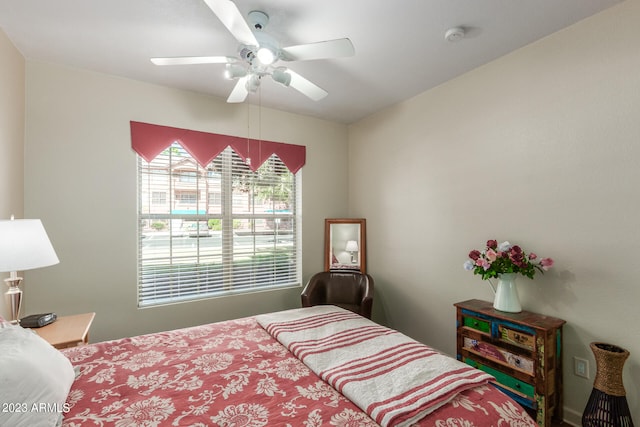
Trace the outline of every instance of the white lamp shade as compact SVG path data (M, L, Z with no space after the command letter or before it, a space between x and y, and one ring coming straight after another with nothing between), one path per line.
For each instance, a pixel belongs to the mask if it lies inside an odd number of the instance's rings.
M358 251L358 244L356 240L349 240L347 242L345 250L349 252L354 252Z
M28 270L53 265L60 262L44 228L40 219L20 219L18 220L0 220L0 272L11 272Z

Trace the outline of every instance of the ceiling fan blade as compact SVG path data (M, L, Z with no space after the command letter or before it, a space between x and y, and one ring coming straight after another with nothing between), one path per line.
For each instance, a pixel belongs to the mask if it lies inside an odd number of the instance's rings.
M281 58L286 61L309 60L328 58L353 56L356 52L352 43L347 37L342 39L338 39L306 44L286 47L281 49Z
M151 62L157 65L182 65L203 64L207 64L232 63L237 61L237 58L232 57L220 56L206 56L204 57L179 57L151 58Z
M297 90L301 93L313 100L318 101L322 99L328 95L326 91L297 73L289 69L285 71L291 75L291 80L289 86Z
M228 103L240 103L244 101L248 95L247 84L248 81L251 77L251 75L249 75L239 78L237 82L227 100Z
M227 0L204 0L208 7L213 11L223 24L240 43L251 46L257 46L259 44L249 26L233 1Z

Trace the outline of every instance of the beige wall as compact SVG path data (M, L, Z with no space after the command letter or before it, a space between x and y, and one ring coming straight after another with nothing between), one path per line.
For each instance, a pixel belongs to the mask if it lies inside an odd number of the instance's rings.
M16 218L23 218L23 181L24 147L25 73L25 62L22 56L15 48L0 28L0 154L0 207L0 219L8 219L13 213ZM1 290L2 295L0 302L0 316L8 317L4 294L6 288L3 283ZM3 281L7 274L1 272Z
M524 309L564 318L565 414L572 422L578 421L592 388L595 366L589 343L602 340L627 348L632 353L624 368L625 387L635 422L640 424L640 340L638 307L640 302L640 190L640 1L631 0L351 126L349 140L350 215L368 217L369 269L378 287L373 315L420 340L455 355L455 324L453 303L472 298L490 300L494 297L487 283L461 268L470 249L481 249L488 238L520 243L524 249L555 258L556 266L542 277L518 279ZM573 356L589 359L591 380L573 375Z
M345 216L347 203L346 173L347 129L344 125L266 109L261 113L262 131L258 134L258 111L253 107L248 116L246 104L230 105L220 99L81 70L27 61L25 195L25 211L31 216L41 218L61 261L59 265L27 272L26 312L56 311L60 314L94 311L98 314L91 332L94 341L228 319L299 306L300 288L232 297L139 310L136 306L136 156L130 147L129 121L133 120L224 134L246 136L248 127L247 117L251 117L250 136L307 146L307 165L302 169L303 193L303 280L323 267L322 243L325 216Z

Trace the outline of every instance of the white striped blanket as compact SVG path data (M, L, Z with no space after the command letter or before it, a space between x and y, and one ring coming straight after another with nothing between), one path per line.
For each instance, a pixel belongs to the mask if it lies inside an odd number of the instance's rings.
M256 316L258 323L318 375L357 405L381 426L409 426L448 402L461 391L487 383L492 377L410 338L397 331L381 326L359 315L334 306L316 306Z

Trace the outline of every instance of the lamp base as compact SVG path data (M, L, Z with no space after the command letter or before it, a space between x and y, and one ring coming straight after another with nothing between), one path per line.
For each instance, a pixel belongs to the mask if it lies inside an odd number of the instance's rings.
M20 312L22 300L22 291L19 286L23 278L12 275L12 277L5 279L5 283L9 286L9 288L5 295L7 305L10 311L10 319L12 323L19 323L20 316Z

